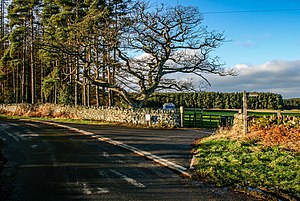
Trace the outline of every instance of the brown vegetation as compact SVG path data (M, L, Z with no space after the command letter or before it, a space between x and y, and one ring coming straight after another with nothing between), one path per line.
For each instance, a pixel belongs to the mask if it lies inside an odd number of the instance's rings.
M255 143L266 147L270 147L277 146L290 151L300 152L300 128L299 124L300 118L294 117L268 117L264 117L252 120L247 136L243 134L243 124L241 115L239 116L235 116L234 125L231 129L227 129L221 128L217 131L215 135L210 138L217 139L224 138L242 141L246 141Z
M60 118L77 118L73 116L75 115L73 114L68 114L65 108L58 105L49 104L37 105L23 104L19 104L14 106L16 108L13 110L7 110L4 108L0 109L0 114L4 114L10 116L15 116L34 117L41 117Z
M277 146L290 150L300 152L300 128L290 128L282 124L280 125L273 125L269 128L262 128L256 125L252 125L251 131L246 137L245 135L245 139L253 141L255 141L258 143L268 147L273 146Z

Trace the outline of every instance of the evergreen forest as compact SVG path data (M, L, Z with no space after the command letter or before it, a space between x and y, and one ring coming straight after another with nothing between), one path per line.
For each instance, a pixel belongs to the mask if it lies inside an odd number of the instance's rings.
M223 109L241 109L243 106L243 92L237 93L231 93L209 92L195 92L193 93L157 93L156 96L151 99L147 102L147 107L161 107L165 103L173 103L176 107L183 106L187 108L195 108L210 109L214 108ZM249 109L271 109L276 110L285 108L284 100L280 94L270 93L256 93L259 95L255 97L248 97L247 105Z
M0 54L1 58L0 63L0 102L5 103L54 103L84 105L107 105L108 99L113 100L112 94L103 88L92 86L90 82L83 76L84 60L90 60L93 56L97 59L97 74L98 78L103 77L111 81L113 80L113 74L115 69L111 54L114 53L111 47L115 45L109 43L114 43L118 30L117 20L121 19L126 15L128 2L121 0L112 0L108 1L102 0L80 0L76 1L64 0L17 0L7 1L1 0L1 41ZM92 66L84 66L90 69L91 71Z

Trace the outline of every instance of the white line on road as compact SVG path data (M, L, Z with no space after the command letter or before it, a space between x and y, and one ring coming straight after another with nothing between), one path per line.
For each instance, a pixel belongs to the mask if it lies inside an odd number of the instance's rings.
M18 137L12 134L7 132L8 131L3 130L1 130L9 136L12 137L15 141L19 142L20 141Z
M89 187L87 183L82 183L83 192L87 195L93 194L92 193L92 191Z
M23 130L27 133L21 135L24 137L38 137L38 134L28 129Z
M25 139L21 136L19 136L15 134L11 133L8 132L8 131L1 129L1 131L5 133L16 141L19 142L19 141Z
M98 187L96 192L94 193L99 194L105 194L111 192L106 188L100 188Z
M139 188L145 188L145 185L132 178L128 177L125 175L115 170L111 170L111 172L112 172L123 179L124 180L133 185Z
M31 126L32 127L39 128L39 126L34 124L28 123L24 123L27 125Z
M20 132L14 132L14 133L6 131L7 129L11 128L11 126L19 127L21 125L14 123L10 123L10 122L6 124L1 124L1 128L0 130L7 134L8 136L12 137L15 141L19 142L21 140L25 140L27 136L28 137L35 137L39 135L37 134L32 131L28 129L25 129L25 134L21 134ZM36 127L34 124L26 123L27 124L31 126L35 126Z
M8 122L8 124L14 126L19 127L21 125L14 123Z
M110 192L107 188L103 188L97 187L96 189L92 189L88 184L88 183L83 182L79 182L77 185L82 188L83 193L87 195L96 194L105 194Z
M103 156L105 157L109 157L109 154L107 152L103 152Z

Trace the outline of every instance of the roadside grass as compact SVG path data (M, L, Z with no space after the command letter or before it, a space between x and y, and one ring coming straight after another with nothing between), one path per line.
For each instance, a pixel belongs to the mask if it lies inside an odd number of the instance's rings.
M224 186L231 187L235 189L243 188L260 189L259 191L266 192L276 198L291 200L300 200L300 153L282 149L277 146L271 147L265 147L254 142L239 141L230 139L214 139L206 138L197 142L193 150L196 156L195 171L195 175L201 179L215 184L218 186Z

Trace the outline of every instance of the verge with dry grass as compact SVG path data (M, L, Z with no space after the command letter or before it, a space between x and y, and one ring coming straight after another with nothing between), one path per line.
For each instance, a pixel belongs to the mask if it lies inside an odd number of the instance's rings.
M286 124L279 121L275 121L267 125L256 124L252 124L249 134L243 136L242 127L237 117L237 121L232 129L223 129L219 130L213 135L207 138L196 140L193 151L196 157L195 168L195 175L200 179L211 182L219 186L228 186L237 189L246 189L247 192L254 192L251 190L256 189L255 193L265 199L300 200L300 134L300 130L296 123L292 124Z

